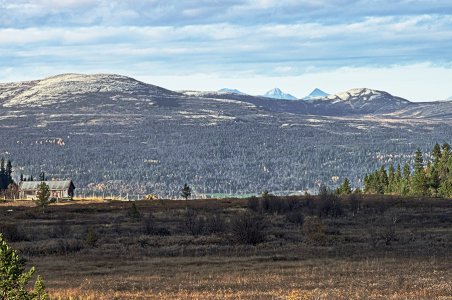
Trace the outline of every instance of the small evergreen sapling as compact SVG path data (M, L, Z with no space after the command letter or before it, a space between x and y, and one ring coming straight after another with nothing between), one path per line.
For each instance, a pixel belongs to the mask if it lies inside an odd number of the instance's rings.
M35 283L34 290L30 291L27 290L27 285L36 270L33 266L29 271L25 271L25 261L21 258L19 256L16 251L9 247L4 239L2 234L0 234L0 299L37 300L48 300L49 298L45 290L44 283L39 275Z

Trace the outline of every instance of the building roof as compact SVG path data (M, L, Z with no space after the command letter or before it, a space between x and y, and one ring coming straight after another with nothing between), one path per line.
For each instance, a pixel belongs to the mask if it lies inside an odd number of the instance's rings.
M74 189L75 187L72 181L73 180L61 180L59 181L44 181L47 185L48 185L50 190L61 190L68 189L72 186ZM43 182L43 181L22 181L19 186L19 189L23 191L24 190L37 190L39 185Z

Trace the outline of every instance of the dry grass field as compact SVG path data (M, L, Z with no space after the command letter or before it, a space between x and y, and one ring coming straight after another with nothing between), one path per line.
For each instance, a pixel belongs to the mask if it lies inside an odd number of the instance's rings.
M425 199L365 196L339 199L334 197L326 199L313 197L253 199L249 200L140 201L135 204L124 202L77 202L53 205L43 211L27 202L0 203L0 229L12 246L19 251L44 279L52 298L59 299L452 299L452 201L443 199Z

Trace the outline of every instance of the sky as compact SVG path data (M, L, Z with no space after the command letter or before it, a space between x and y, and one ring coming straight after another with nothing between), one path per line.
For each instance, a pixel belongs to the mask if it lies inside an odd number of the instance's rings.
M223 88L235 88L253 95L262 94L275 87L299 97L304 97L316 88L332 93L360 87L378 89L414 101L442 100L452 96L452 2L448 0L296 0L136 0L132 1L104 0L0 0L0 83L36 79L63 73L116 73L174 90L217 90Z

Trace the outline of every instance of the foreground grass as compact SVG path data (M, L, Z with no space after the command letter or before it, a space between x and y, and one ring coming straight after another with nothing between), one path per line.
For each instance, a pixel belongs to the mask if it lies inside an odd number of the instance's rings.
M18 226L11 245L20 250L44 277L52 298L63 299L452 299L452 204L451 200L423 199L369 198L362 200L359 212L353 217L347 199L341 201L343 212L338 217L322 216L322 221L329 226L320 240L314 240L303 234L303 225L287 222L286 212L259 212L266 224L264 241L256 245L238 244L227 230L222 233L191 235L184 228L184 214L187 206L205 216L220 214L228 225L234 216L248 210L246 200L217 200L185 202L181 201L137 202L139 217L130 215L130 203L95 203L52 206L44 213L33 207L9 204L0 206L2 231ZM392 220L397 219L394 239L388 243L375 239L376 232L383 232L387 226L386 220ZM318 214L315 199L312 205L303 198L298 198L301 204L297 209L307 217ZM153 215L153 226L168 229L164 235L146 232L142 229L148 213ZM87 228L94 228L98 238L94 245L86 244Z
M199 258L159 259L139 260L127 263L118 268L106 267L108 261L101 265L92 266L85 276L73 272L57 271L52 262L37 261L45 273L56 272L60 277L52 282L53 287L51 291L54 297L68 298L76 295L83 299L138 299L142 298L153 299L243 299L270 298L293 299L364 299L449 299L452 294L451 269L452 265L441 260L433 259L426 261L415 259L396 260L392 258L370 259L356 261L340 259L313 259L301 261L275 261L260 257L250 257L246 259L226 259L210 257ZM80 265L80 262L75 259L58 266L59 270ZM74 287L68 288L66 280L71 281Z

